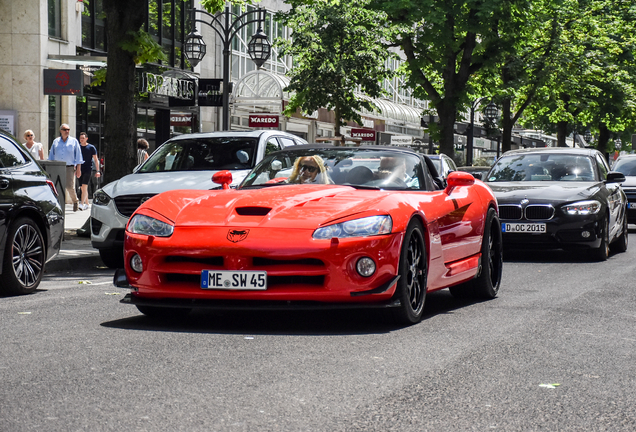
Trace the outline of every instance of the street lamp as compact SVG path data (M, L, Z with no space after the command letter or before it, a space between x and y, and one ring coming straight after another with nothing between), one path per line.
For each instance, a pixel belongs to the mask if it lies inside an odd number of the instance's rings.
M206 53L206 44L196 28L197 22L210 26L220 38L223 45L223 87L222 92L223 130L229 130L230 126L229 115L229 86L231 43L236 34L245 26L254 23L258 23L258 29L248 43L248 54L259 69L269 58L271 54L271 45L267 37L262 30L262 24L265 19L265 10L260 8L238 15L230 11L230 6L226 5L224 12L213 15L203 10L192 9L192 30L186 39L184 53L193 68L200 63ZM195 18L197 12L210 20L210 21Z
M498 126L497 126L497 122L499 118L499 110L497 106L493 101L485 107L484 111L484 115L489 123L493 126L497 127L497 131L499 132ZM500 155L500 135L498 132L497 137L497 159Z
M589 145L591 142L593 138L591 131L588 129L587 129L584 134L584 138L587 144Z
M622 142L620 138L616 138L614 141L615 150L620 151L622 146Z

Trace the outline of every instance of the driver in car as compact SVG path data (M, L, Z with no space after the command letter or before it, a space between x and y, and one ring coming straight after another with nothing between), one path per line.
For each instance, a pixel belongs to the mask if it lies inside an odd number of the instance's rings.
M315 155L313 156L308 156L297 158L294 164L292 172L288 180L288 183L295 183L306 184L310 183L327 184L331 184L333 183L329 177L323 160L320 156Z

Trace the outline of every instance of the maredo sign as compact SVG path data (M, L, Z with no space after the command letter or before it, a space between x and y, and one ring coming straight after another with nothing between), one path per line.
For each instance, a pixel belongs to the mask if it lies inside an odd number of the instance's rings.
M351 137L356 138L362 138L363 141L375 141L376 139L376 134L374 130L365 129L359 128L352 128L351 131Z
M255 128L279 128L279 116L275 115L249 114L249 122L248 126Z

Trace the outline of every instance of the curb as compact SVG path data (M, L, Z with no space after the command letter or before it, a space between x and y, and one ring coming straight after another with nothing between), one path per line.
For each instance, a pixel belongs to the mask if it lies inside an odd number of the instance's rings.
M99 255L91 255L87 256L68 258L56 258L45 264L44 274L49 274L54 272L86 270L92 270L98 267L105 267Z

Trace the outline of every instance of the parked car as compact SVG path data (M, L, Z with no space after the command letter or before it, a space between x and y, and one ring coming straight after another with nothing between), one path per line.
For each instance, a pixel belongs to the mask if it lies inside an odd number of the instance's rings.
M626 195L628 201L627 206L627 215L628 223L632 224L636 224L636 154L628 154L619 157L615 162L613 168L614 171L624 174L626 179L622 184L622 187Z
M484 180L491 168L490 166L462 166L457 168L458 171L461 171L471 173L475 178L480 180Z
M243 132L217 132L181 135L165 142L142 164L134 169L133 173L106 185L93 195L93 204L91 210L91 242L93 247L98 249L103 262L108 267L115 268L123 266L123 250L124 230L129 218L141 203L159 193L175 189L210 189L221 186L212 183L212 175L220 170L231 170L234 179L232 186L238 185L248 172L267 154L290 146L307 143L304 139L288 133L274 130L256 130Z
M458 170L457 169L456 165L452 158L451 158L445 154L439 154L435 155L427 155L434 164L438 172L443 178L447 178L450 172Z
M315 144L293 147L270 154L249 174L237 189L225 187L233 181L233 174L225 170L215 174L215 181L223 185L223 189L201 191L181 190L162 193L143 203L134 213L126 229L125 242L125 269L116 270L115 285L133 289L122 302L133 304L145 315L164 317L181 315L196 307L227 309L258 308L380 308L388 310L398 322L409 324L421 321L427 292L450 287L454 295L474 294L484 298L493 298L498 294L503 266L500 228L495 197L489 188L466 173L452 172L447 179L448 187L441 187L443 180L432 176L433 164L427 157L406 149L374 146L349 148Z
M627 212L627 199L620 185L626 179L622 173L611 171L604 157L599 151L592 149L543 148L537 149L514 150L505 153L495 164L486 181L497 197L505 246L526 248L530 247L576 249L589 249L595 258L602 261L607 259L610 246L618 252L624 252L628 245Z
M27 294L36 290L40 283L46 262L55 257L59 252L64 231L64 212L57 200L57 192L55 186L46 173L32 158L28 151L11 135L0 129L0 294L7 295Z

